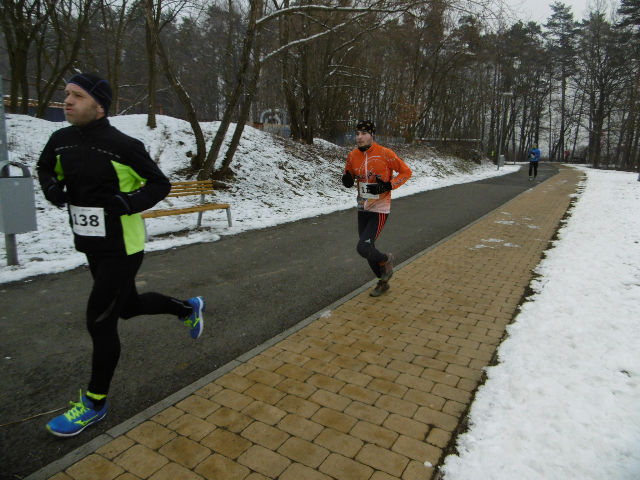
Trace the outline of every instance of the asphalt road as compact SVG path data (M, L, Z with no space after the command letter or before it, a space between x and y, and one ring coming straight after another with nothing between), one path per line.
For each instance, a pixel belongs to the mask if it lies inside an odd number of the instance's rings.
M352 209L283 225L221 238L218 242L188 246L147 254L137 280L140 291L154 290L180 298L203 294L207 301L204 336L194 342L181 322L166 316L140 317L119 323L122 352L110 393L110 409L106 419L74 438L60 439L48 434L43 426L54 414L39 415L67 406L89 382L91 343L83 321L91 283L86 267L0 286L0 480L22 479L104 432L324 308L373 279L366 262L354 251L357 239L356 211ZM517 173L421 193L392 201L392 212L376 245L384 251L393 251L399 263L440 241L531 187L524 169ZM558 172L552 164L541 163L537 181L542 181Z

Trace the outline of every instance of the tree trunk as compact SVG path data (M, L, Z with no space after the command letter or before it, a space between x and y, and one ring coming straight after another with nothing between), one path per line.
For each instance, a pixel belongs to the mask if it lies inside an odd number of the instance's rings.
M230 166L240 141L243 130L249 115L251 105L256 92L261 69L260 55L261 51L261 34L258 33L254 50L253 74L248 87L248 91L243 100L240 111L240 115L229 146L227 150L222 164L220 169L217 173L216 178L222 179L227 177L233 175Z
M156 64L155 60L157 49L156 40L157 36L153 33L157 31L157 24L155 18L153 0L145 0L144 5L145 9L146 27L145 25L148 74L148 102L147 127L154 129L157 127L156 116Z
M27 52L17 52L9 57L14 56L11 66L12 66L10 76L11 80L10 95L10 102L8 110L11 113L28 113L27 101L20 102L20 92L23 84L22 80L26 77L27 59ZM22 93L24 101L24 95L29 93L23 91Z
M158 48L158 52L164 68L166 77L185 109L185 113L193 131L196 142L196 154L191 157L191 169L195 172L199 170L204 162L206 151L206 145L204 137L197 115L195 108L190 97L173 70L167 54L159 38L156 37L156 44Z
M198 179L204 179L211 178L217 157L222 145L231 121L231 116L238 104L240 96L245 86L247 80L246 78L249 69L251 53L254 47L254 41L256 33L256 22L262 10L263 0L250 0L251 9L244 42L240 68L237 75L235 87L228 101L221 121L204 164L198 176Z
M225 83L224 91L225 97L225 101L229 101L232 91L231 87L232 81L232 73L233 67L232 63L233 53L233 34L234 30L233 19L233 0L228 0L228 28L226 42L224 67L223 76Z
M58 52L54 62L50 62L48 78L42 79L42 70L38 67L36 87L38 104L35 117L44 118L49 104L63 82L64 75L72 69L73 65L77 60L79 51L86 32L91 13L91 5L94 0L85 0L77 4L72 14L69 12L65 15L52 9L49 16L56 40ZM40 58L46 49L45 45L47 40L45 32L38 32L36 41L38 46L36 55L40 64ZM66 25L71 15L75 16L75 31Z
M158 25L153 16L154 12L148 7L151 0L145 4L145 8L148 30L148 34L151 38L151 43L158 54L164 70L166 78L180 101L184 107L186 116L191 126L196 142L196 153L191 159L191 169L196 172L203 162L206 152L206 146L203 133L197 117L197 113L187 92L181 83L174 71L166 51L159 37ZM154 127L150 127L155 129L155 115L153 115Z

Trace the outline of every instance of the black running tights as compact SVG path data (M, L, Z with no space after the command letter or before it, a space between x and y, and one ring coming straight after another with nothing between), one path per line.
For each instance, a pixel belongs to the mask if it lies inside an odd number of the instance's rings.
M530 162L529 167L529 174L530 178L532 176L537 177L538 166L538 162L537 161L535 162Z
M120 355L120 343L118 333L118 317L127 319L141 314L170 314L180 317L184 317L190 314L192 310L188 303L157 293L138 294L135 284L135 277L143 259L144 251L128 256L108 257L92 255L87 255L90 270L94 281L87 305L87 327L93 341L92 372L88 389L91 393L107 395Z
M382 231L382 230L389 214L365 211L358 211L358 226L359 240L356 248L359 254L368 261L369 265L376 277L380 278L381 272L380 263L385 261L387 258L386 254L382 253L375 248L375 241Z

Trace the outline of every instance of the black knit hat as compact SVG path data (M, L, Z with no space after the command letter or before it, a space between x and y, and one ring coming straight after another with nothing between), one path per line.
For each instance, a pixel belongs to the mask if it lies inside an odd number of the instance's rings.
M108 116L112 97L112 91L108 82L96 75L89 73L81 73L73 76L68 82L77 85L83 89L93 97L97 103L103 107L106 116Z
M371 135L375 135L375 126L373 122L369 120L362 120L357 124L356 129L358 131L362 131L370 133Z

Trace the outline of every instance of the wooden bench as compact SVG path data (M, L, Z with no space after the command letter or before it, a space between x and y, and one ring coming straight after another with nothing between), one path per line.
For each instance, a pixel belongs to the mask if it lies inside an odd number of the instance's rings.
M200 203L196 205L185 207L179 207L163 209L147 210L142 213L142 218L151 218L192 213L198 213L197 227L200 227L203 213L208 210L213 210L226 209L228 225L230 228L232 224L230 205L225 203L207 203L205 200L205 195L213 195L214 189L212 180L195 180L193 181L183 181L171 183L171 189L166 198L173 197L179 197L200 195Z

